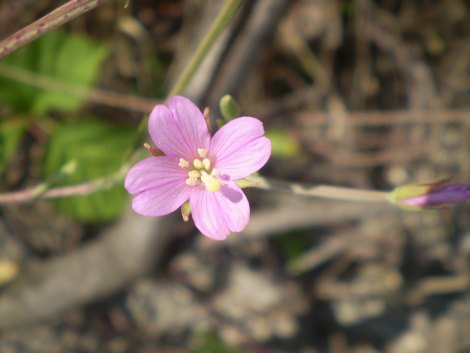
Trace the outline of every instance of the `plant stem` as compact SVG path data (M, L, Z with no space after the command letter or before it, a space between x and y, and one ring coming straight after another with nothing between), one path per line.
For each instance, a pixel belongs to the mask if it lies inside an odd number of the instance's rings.
M12 65L5 64L0 62L0 76L14 80L35 87L45 90L62 93L81 98L86 101L137 112L146 113L152 109L155 104L155 99L143 98L138 96L128 95L97 89L90 89L75 85L62 82L53 78L22 69Z
M308 185L299 183L295 183L272 179L270 179L259 176L257 177L246 178L250 181L254 183L254 187L265 190L281 191L297 195L349 201L372 202L388 202L388 192L341 187L322 185Z
M207 55L213 45L227 25L240 5L241 0L228 0L224 5L205 36L193 55L188 64L168 94L168 97L182 93L199 67L203 60Z
M167 98L178 94L182 94L186 87L208 53L230 21L238 8L242 0L227 0L199 45L190 59L188 64L172 87L167 95ZM137 128L136 141L126 153L126 157L129 157L140 144L146 134L147 119L143 119Z
M86 182L68 186L45 189L38 193L38 186L23 190L4 193L0 193L0 204L22 203L31 202L41 199L50 199L78 195L87 195L92 193L110 188L118 183L122 181L128 169L127 164L118 171L118 172ZM40 187L43 184L39 184Z
M70 1L51 12L38 20L16 32L0 42L0 59L10 53L16 50L41 36L47 32L93 9L108 0L70 0Z

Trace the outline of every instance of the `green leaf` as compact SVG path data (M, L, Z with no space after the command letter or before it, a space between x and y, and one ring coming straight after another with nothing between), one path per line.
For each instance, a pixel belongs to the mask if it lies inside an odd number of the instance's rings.
M279 129L271 129L266 132L266 136L271 140L272 146L272 155L276 157L283 158L287 159L295 156L301 151L301 147L298 141L291 135Z
M241 353L241 351L237 349L232 347L220 339L219 337L212 333L207 332L200 334L195 337L194 347L191 351L191 353Z
M24 119L15 119L5 120L4 118L0 118L0 172L2 172L11 157L13 156L16 151L25 131L26 125Z
M62 31L52 31L32 43L26 47L9 55L2 60L1 65L10 66L17 69L25 70L29 73L38 74L57 81L58 84L69 84L85 89L91 87L97 80L101 66L109 51L104 44L96 43L83 36L68 34ZM75 111L83 101L79 98L57 91L47 91L10 79L0 77L0 101L4 101L20 112L39 114L43 114L53 110L64 111Z
M75 173L61 180L59 185L69 185L87 181L110 174L118 170L123 162L123 154L134 136L134 130L114 126L97 120L92 119L65 123L57 129L51 139L46 153L44 167L44 177L48 178L57 173L69 161L76 160L78 166ZM108 221L118 217L122 212L128 200L127 194L122 185L117 185L109 189L85 196L76 196L58 199L54 203L58 211L67 216L88 223Z

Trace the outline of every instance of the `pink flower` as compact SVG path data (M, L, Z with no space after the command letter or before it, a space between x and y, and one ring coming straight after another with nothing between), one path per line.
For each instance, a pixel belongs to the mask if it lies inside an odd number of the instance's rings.
M134 195L132 206L136 213L146 216L161 216L171 213L189 200L192 215L196 226L204 235L217 240L223 240L232 232L241 232L248 223L250 211L248 200L235 181L244 178L257 171L268 161L271 151L271 143L264 135L263 122L251 117L242 117L232 120L222 127L211 137L204 118L200 110L187 98L176 96L168 99L168 107L158 104L151 113L148 124L150 136L155 144L165 155L143 159L131 168L125 180L125 187L130 194Z

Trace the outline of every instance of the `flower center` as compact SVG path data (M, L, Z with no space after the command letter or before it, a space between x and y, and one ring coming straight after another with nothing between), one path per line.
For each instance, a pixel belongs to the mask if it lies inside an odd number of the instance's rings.
M179 161L179 165L181 168L188 169L188 179L186 179L186 184L192 186L196 186L202 183L208 191L215 192L220 189L220 182L218 178L218 170L214 168L211 168L211 161L207 157L207 150L202 148L198 148L197 150L200 157L199 159L194 159L191 166L189 162L182 158L181 157Z

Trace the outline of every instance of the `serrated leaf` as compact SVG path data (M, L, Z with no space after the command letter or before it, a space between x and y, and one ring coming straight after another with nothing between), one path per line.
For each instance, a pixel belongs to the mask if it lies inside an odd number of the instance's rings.
M60 185L69 185L87 181L115 172L122 164L123 152L128 146L134 135L132 130L115 126L96 120L82 120L63 124L55 132L50 141L45 158L44 169L45 179L55 174L69 161L76 159L78 166L74 174L61 180ZM127 195L122 185L118 185L108 190L101 191L85 196L76 196L59 199L53 202L58 211L65 215L83 222L91 223L111 220L119 216L123 210L128 199Z
M52 31L22 49L11 54L2 60L2 64L25 70L56 80L60 84L70 84L85 89L91 87L98 77L101 66L109 51L104 44L96 43L85 37L81 36L68 34L62 31ZM47 91L12 80L0 77L0 100L8 103L18 111L36 114L43 114L51 110L70 111L76 110L82 102L80 98L55 91Z

